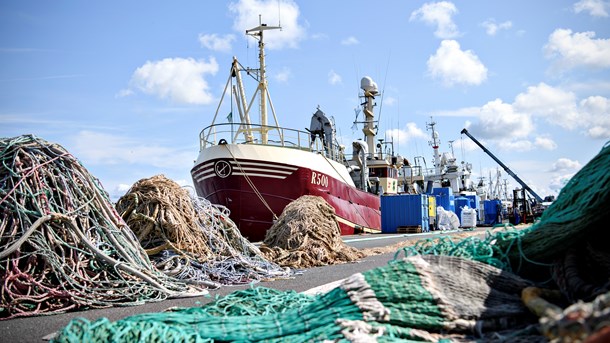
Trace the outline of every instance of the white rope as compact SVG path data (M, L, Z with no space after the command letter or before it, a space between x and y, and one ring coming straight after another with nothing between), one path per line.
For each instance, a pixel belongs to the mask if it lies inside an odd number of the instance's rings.
M273 216L273 220L277 220L278 217L270 207L262 195L244 170L239 162L235 157L229 148L225 143L224 145L229 152L235 162L246 180L254 192L265 206L271 213Z

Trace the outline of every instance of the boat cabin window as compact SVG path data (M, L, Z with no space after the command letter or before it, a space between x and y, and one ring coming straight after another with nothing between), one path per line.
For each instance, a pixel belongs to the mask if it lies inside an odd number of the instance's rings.
M395 168L387 167L382 167L380 168L370 168L369 171L369 175L370 177L389 178L397 178L398 176L398 172Z

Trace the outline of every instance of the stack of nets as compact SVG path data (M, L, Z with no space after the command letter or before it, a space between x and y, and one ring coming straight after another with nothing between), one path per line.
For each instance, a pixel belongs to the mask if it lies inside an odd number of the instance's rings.
M125 341L158 337L162 340L205 341L219 342L226 341L305 342L330 340L359 342L378 341L462 342L466 341L505 342L580 342L595 337L601 342L610 338L610 295L606 265L608 248L606 234L610 199L610 146L606 145L566 186L538 223L524 230L507 229L488 234L484 239L469 237L458 243L441 240L435 245L428 241L398 252L395 259L385 266L354 275L342 281L340 286L296 309L291 302L282 313L280 305L264 315L239 312L212 312L203 308L184 309L174 312L137 315L113 322L102 319L93 322L75 319L57 335L57 342L96 341ZM257 301L258 307L266 308L270 305L261 298ZM582 252L584 243L593 248L593 252ZM594 260L598 263L586 265L582 262ZM404 252L407 256L398 258Z
M506 256L511 269L523 276L540 281L551 279L570 302L581 300L589 301L597 296L610 290L610 251L608 226L610 222L610 141L593 159L571 178L553 203L543 214L539 222L529 228L516 240L501 240L497 243L500 248L507 250Z
M537 282L546 282L547 287L559 289L568 302L574 302L579 300L590 301L600 295L610 291L610 246L608 242L609 234L607 228L610 221L610 144L606 144L604 148L568 182L555 201L543 214L539 221L524 230L506 229L487 233L485 238L471 237L456 243L448 239L433 242L429 240L419 242L414 246L403 249L407 256L417 254L439 254L463 257L491 264Z
M324 340L379 341L415 341L436 342L443 338L461 340L478 336L489 341L503 336L502 332L511 328L511 335L530 337L527 326L534 318L520 301L519 291L531 284L513 274L504 272L494 267L478 262L448 256L413 256L367 272L354 274L328 293L290 303L282 307L271 308L265 296L253 299L242 298L245 302L256 300L257 311L230 311L218 310L226 307L218 302L207 306L176 310L169 312L136 315L114 322L102 319L93 322L85 319L74 320L57 335L55 342L87 342L147 340L155 337L163 341L207 341L319 342ZM287 292L278 302L290 298Z
M141 243L157 268L172 276L182 280L214 288L224 284L238 284L277 278L285 278L290 276L290 271L266 260L258 249L241 235L235 224L229 218L228 208L217 205L213 205L205 199L191 196L187 189L181 187L175 182L161 175L139 180L131 188L116 204L116 208Z
M267 232L263 244L260 249L267 258L281 265L296 268L304 268L349 262L362 258L364 254L356 249L347 245L342 241L338 224L335 215L335 210L322 197L305 195L287 205L278 219Z
M0 278L2 283L0 319L62 312L75 309L141 304L145 301L160 300L189 291L186 285L169 278L155 269L132 232L116 212L100 183L81 164L78 160L59 145L50 143L31 135L0 139Z

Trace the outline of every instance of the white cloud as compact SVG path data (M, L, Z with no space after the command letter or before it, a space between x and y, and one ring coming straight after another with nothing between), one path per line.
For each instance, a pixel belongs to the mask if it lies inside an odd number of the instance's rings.
M581 168L583 166L577 161L566 158L560 158L555 162L553 163L551 171L556 172L570 170L576 170Z
M395 98L391 96L384 96L383 99L383 104L385 105L392 106L397 103L398 100Z
M516 96L513 106L518 111L528 113L534 116L540 116L550 123L570 130L574 130L580 128L584 128L587 136L596 139L605 139L610 138L610 99L600 96L592 96L582 100L577 104L576 94L551 86L541 82L539 85L528 87L527 91Z
M125 193L126 192L131 188L131 185L123 184L119 184L116 188L117 191Z
M479 107L464 107L466 108L462 108L455 110L444 110L431 112L430 115L434 116L435 117L439 116L442 117L464 117L475 116L479 113L480 109Z
M149 61L135 71L132 76L131 85L145 93L155 95L163 99L168 98L175 103L186 104L207 104L212 103L214 99L209 90L208 82L202 77L206 74L210 74L214 75L218 70L218 65L215 59L212 57L209 62L203 60L199 60L178 58L167 58L160 61L152 62Z
M470 50L462 51L458 42L454 40L443 40L437 50L435 55L430 56L427 62L428 70L434 78L439 78L447 86L452 86L456 84L478 85L487 79L487 69L475 54Z
M275 80L276 80L281 83L285 83L288 81L292 74L290 69L286 67L283 67L278 73L274 75Z
M469 138L462 135L460 139L461 140L456 140L452 143L454 151L462 151L466 152L475 151L479 151L481 148ZM485 140L481 138L480 142L485 146Z
M595 139L610 139L610 99L600 96L593 96L585 99L581 100L580 105L581 114L588 127L587 132L588 136Z
M479 119L477 123L467 123L467 129L472 132L473 136L478 137L496 140L508 140L513 141L516 139L521 139L526 137L533 132L534 128L533 122L527 114L515 111L512 105L503 102L499 99L489 102L482 107L479 112ZM520 148L524 148L524 143L519 143Z
M557 176L552 178L549 184L549 188L555 192L559 192L570 180L575 174L576 173L570 173L572 174L568 174Z
M579 115L576 105L576 97L574 93L565 91L556 87L552 87L544 83L541 83L536 86L532 86L528 87L526 93L521 93L515 97L514 106L516 110L534 115L538 115L544 117L551 123L565 128L572 129L582 124L582 119Z
M134 94L133 90L129 89L121 89L115 96L116 98L120 98L130 96Z
M342 79L340 75L338 74L333 70L331 70L328 74L328 80L329 84L334 85L340 84L342 83Z
M540 137L540 136L535 138L534 145L545 150L554 150L557 148L557 144L550 138L546 137Z
M508 29L512 27L512 23L511 21L507 21L500 23L496 23L494 19L492 18L481 23L481 26L485 28L487 34L491 36L493 36L500 30L504 29Z
M108 193L113 201L116 201L128 192L132 185L124 184L122 183L117 185Z
M597 17L609 17L608 10L610 7L610 3L606 1L600 0L581 0L573 5L574 13L587 12L592 16Z
M235 39L235 35L231 34L222 35L212 34L199 34L199 40L202 46L214 51L226 52L230 52L232 47L232 43Z
M419 138L424 139L428 137L424 131L417 127L416 123L412 122L408 122L403 129L394 129L386 130L385 136L390 137L392 141L396 144L402 145L405 144L411 140Z
M578 102L575 93L541 83L535 86L528 87L526 92L518 94L512 104L506 103L499 99L490 102L479 108L468 108L468 113L476 113L479 119L477 123L466 122L466 126L476 137L480 136L500 142L504 147L516 145L516 148L523 149L536 147L547 150L553 150L557 148L557 144L550 138L543 136L535 137L533 143L516 142L517 139L524 139L534 132L533 120L537 117L543 119L550 124L570 130L578 130L583 134L594 139L610 139L610 99L602 96L591 96ZM456 114L466 112L457 109Z
M133 164L144 165L173 170L182 170L191 166L193 161L192 151L181 151L157 144L152 144L149 142L138 141L128 137L84 130L79 132L74 138L74 155L88 164L95 165L106 165Z
M506 139L501 141L500 140L499 145L502 150L508 151L512 151L523 152L532 150L534 148L533 143L527 140L516 140Z
M271 50L278 50L286 47L291 48L297 48L300 41L304 39L306 35L306 29L298 23L300 12L298 5L293 0L251 0L240 0L236 2L229 3L229 10L236 15L233 24L233 29L241 34L248 30L259 26L259 15L264 14L261 19L263 24L270 26L277 26L280 22L282 29L274 32L264 31L264 40L267 48ZM281 23L279 15L281 12Z
M610 94L610 81L602 80L589 79L584 82L576 82L564 85L565 88L580 94L591 94L595 93L602 94Z
M436 26L435 36L442 39L458 37L459 33L457 26L453 21L452 15L459 13L456 7L452 2L442 1L441 2L427 3L418 9L412 12L409 21L420 20L429 25Z
M545 46L545 50L548 58L556 59L556 67L560 69L569 69L582 66L596 68L606 68L610 67L610 39L595 39L595 32L590 31L578 33L574 33L569 29L556 29L549 37L548 42Z
M357 38L351 36L347 38L342 40L341 43L343 45L356 45L360 43Z

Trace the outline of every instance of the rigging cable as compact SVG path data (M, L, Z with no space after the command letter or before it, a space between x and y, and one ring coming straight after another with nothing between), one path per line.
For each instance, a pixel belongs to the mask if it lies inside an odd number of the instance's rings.
M228 151L237 165L246 180L251 187L254 192L261 201L265 207L269 210L272 215L274 220L276 220L279 218L277 216L266 201L260 192L251 180L239 162L225 143L224 145L225 147Z

